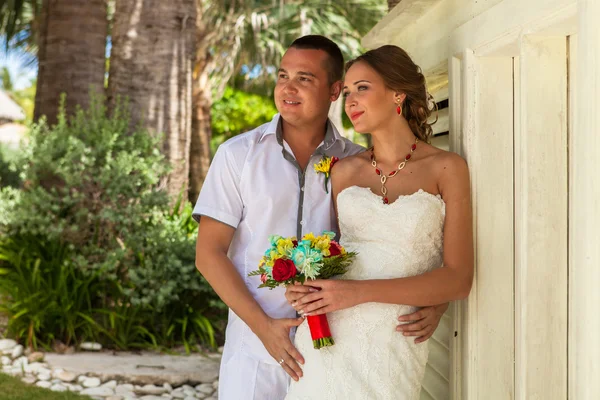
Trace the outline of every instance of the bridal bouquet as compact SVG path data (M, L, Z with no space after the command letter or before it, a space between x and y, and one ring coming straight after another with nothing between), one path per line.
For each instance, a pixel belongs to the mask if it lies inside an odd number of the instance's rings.
M270 246L266 251L259 264L259 269L251 272L248 276L260 276L262 284L258 287L272 289L279 286L284 286L299 282L303 284L308 280L321 279L327 279L346 272L356 253L347 251L340 244L333 240L336 235L332 232L323 232L322 236L316 236L312 233L306 234L299 242L295 237L287 238L277 235L269 236ZM326 315L307 316L307 318L315 350L335 344L327 321Z

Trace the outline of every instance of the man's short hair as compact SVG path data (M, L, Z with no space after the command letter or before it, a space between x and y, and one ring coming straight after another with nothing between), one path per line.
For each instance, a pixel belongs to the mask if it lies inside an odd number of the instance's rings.
M326 52L328 56L326 67L328 74L329 83L331 84L342 79L343 75L344 61L342 53L338 45L331 40L321 35L307 35L297 39L291 44L290 48L303 49L320 50Z

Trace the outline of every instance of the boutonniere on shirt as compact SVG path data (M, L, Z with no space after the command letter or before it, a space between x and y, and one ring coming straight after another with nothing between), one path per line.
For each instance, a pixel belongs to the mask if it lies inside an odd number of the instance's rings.
M327 185L330 175L331 169L336 162L340 159L336 157L329 157L324 155L321 160L318 164L314 164L314 170L318 173L323 173L325 176L325 190L328 194L328 189Z

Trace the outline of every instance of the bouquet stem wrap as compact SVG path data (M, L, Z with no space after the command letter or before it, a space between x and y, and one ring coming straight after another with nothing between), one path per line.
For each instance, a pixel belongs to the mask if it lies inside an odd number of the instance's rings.
M313 343L314 348L317 349L334 345L334 341L330 331L330 329L326 315L325 313L321 315L313 316L308 316L307 319Z

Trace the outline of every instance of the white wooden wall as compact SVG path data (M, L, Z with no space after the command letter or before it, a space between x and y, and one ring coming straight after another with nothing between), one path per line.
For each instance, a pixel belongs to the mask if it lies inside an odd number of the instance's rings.
M476 255L475 283L470 298L454 307L450 344L449 395L434 397L461 400L600 399L600 234L600 23L600 0L495 0L474 2L467 0L405 0L364 39L363 44L371 48L389 42L405 48L436 83L444 72L448 78L450 105L450 148L467 158L472 177Z

